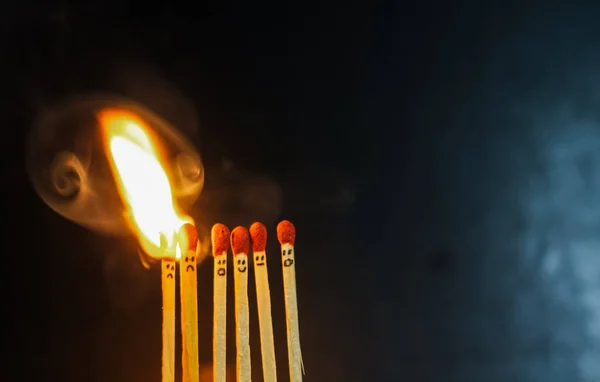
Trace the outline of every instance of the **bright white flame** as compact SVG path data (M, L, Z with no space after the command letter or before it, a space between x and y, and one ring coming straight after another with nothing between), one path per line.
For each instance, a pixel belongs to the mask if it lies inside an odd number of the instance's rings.
M140 230L146 234L149 240L158 246L160 245L160 233L167 233L180 226L184 223L176 214L171 203L172 197L169 181L158 161L150 155L142 150L139 146L123 137L113 137L111 141L111 150L116 166L128 195L128 200L133 216ZM172 237L173 232L166 237Z
M161 164L158 152L150 137L144 124L138 117L122 110L106 110L100 113L100 120L104 128L109 150L109 157L121 196L125 203L132 224L136 229L141 244L148 254L155 257L161 257L166 255L166 248L161 248L161 234L166 237L168 248L175 250L173 246L176 233L185 222L193 223L189 217L183 217L174 203L171 187L167 173Z

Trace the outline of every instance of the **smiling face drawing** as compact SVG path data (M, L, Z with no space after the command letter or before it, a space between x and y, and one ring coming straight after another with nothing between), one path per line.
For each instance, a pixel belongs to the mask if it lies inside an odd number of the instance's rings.
M236 263L235 265L238 272L242 273L246 272L247 268L247 255L241 254L235 255L236 259Z
M291 267L294 263L294 254L293 249L289 248L287 249L282 249L282 253L283 265L285 267Z
M226 260L225 256L218 256L216 259L216 263L217 265L216 270L216 274L219 276L225 276L226 274L226 264L227 260Z
M265 256L264 251L263 253L259 253L254 255L254 265L257 266L264 266L265 264Z

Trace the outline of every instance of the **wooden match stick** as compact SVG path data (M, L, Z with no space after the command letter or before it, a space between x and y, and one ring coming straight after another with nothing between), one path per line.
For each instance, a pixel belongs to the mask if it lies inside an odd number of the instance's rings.
M284 291L286 310L287 340L288 346L288 354L290 378L290 382L297 382L302 381L304 372L300 343L297 300L294 247L296 234L294 225L290 222L285 220L278 224L277 229L278 240L281 244Z
M212 250L214 261L214 282L213 286L214 292L213 302L214 306L213 321L213 382L226 382L226 322L227 280L227 252L229 245L230 230L224 224L215 224L211 229Z
M271 309L271 301L268 274L266 251L267 235L267 231L265 227L262 223L256 222L250 226L250 231L253 253L254 269L257 299L260 335L263 373L264 382L277 382L277 377Z
M186 223L181 228L179 232L179 239L178 243L181 251L180 268L181 323L182 335L182 363L183 371L182 378L184 382L199 382L198 327L197 284L196 258L199 247L198 235L196 229L192 224Z
M250 243L248 230L244 227L238 226L231 232L231 245L234 258L235 316L236 314L236 364L237 382L251 382L251 358L249 340L249 315L248 292L248 255Z
M174 382L175 378L175 303L176 287L175 283L176 263L174 259L165 258L161 259L161 274L162 302L163 306L162 313L163 324L162 331L162 382ZM161 248L166 249L166 238L161 234Z

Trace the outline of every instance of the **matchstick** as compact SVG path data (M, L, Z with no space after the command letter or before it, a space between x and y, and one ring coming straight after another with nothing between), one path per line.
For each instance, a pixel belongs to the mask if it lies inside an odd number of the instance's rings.
M250 231L253 253L254 269L257 299L260 335L263 373L264 382L277 382L277 377L271 308L271 301L268 274L266 251L267 233L265 226L262 223L256 222L250 226Z
M302 381L304 372L300 343L297 300L294 245L296 233L294 225L290 222L285 220L278 224L277 229L278 240L281 244L284 291L286 310L286 315L287 335L290 382L297 382Z
M192 224L186 223L181 228L179 232L179 239L178 244L181 251L180 266L180 286L181 308L182 351L183 382L199 382L198 327L197 284L196 258L199 247L198 235L196 229Z
M212 250L214 261L214 282L213 287L214 291L213 336L213 382L226 382L226 328L227 274L227 252L229 245L230 230L224 224L215 224L211 229Z
M248 231L245 227L238 226L231 232L231 245L234 258L235 315L236 327L236 364L237 382L251 382L251 358L249 340L249 315L248 292L248 255L250 243Z
M163 324L162 329L162 382L175 382L175 303L176 287L175 283L176 263L174 259L165 257L161 261L161 274L162 302L163 306L162 313ZM166 238L161 234L161 248L166 249Z

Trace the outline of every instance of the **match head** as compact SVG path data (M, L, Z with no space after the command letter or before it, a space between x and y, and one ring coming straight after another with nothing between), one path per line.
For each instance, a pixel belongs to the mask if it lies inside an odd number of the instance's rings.
M221 223L217 223L212 227L211 234L213 252L213 256L219 256L224 254L228 249L229 245L229 241L230 231L228 227Z
M189 223L185 223L180 229L178 234L179 236L179 243L182 250L186 250L185 249L196 252L197 247L199 243L199 237L195 226Z
M240 254L248 254L250 245L250 239L248 230L244 227L238 226L231 232L231 243L232 251L234 256Z
M277 229L277 234L278 240L282 246L284 244L289 244L293 246L295 242L296 233L294 225L288 220L283 220L278 224Z
M250 227L250 234L252 245L253 252L266 252L267 236L267 229L263 224L259 222L254 222Z

